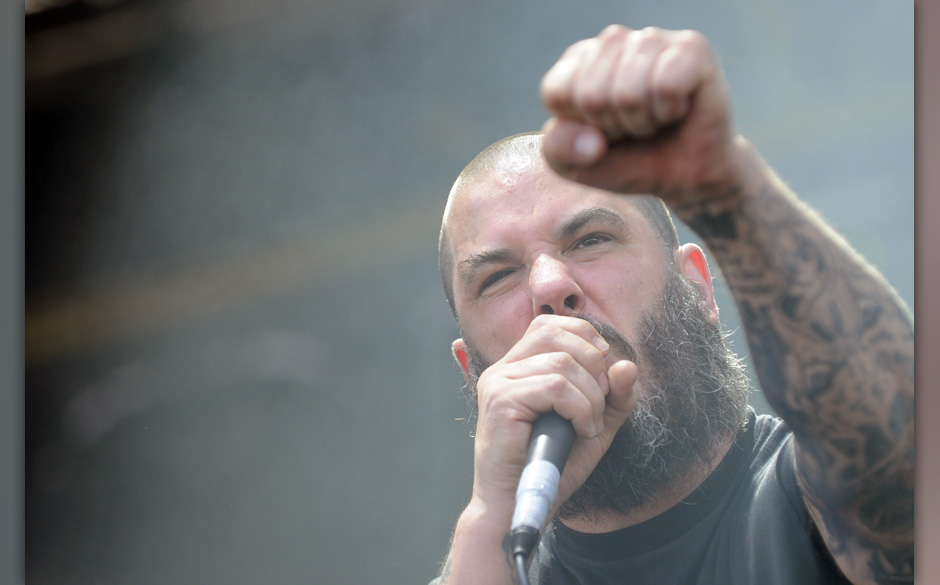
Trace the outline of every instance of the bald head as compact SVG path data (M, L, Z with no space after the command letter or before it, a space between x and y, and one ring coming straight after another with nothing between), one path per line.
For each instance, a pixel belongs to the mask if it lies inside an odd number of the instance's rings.
M463 169L455 183L455 189L463 182L470 182L494 176L509 176L523 172L529 169L545 167L541 152L543 137L542 133L525 133L506 137L490 145L480 153ZM454 189L450 195L453 197Z
M448 225L456 199L471 187L485 181L497 181L505 185L511 185L515 178L530 172L555 174L545 162L541 153L543 138L541 133L534 132L510 136L493 143L481 152L462 170L450 191L444 213L439 240L439 266L446 297L453 313L457 317L453 283L455 270L454 250L449 234ZM667 208L659 198L647 195L630 195L628 201L640 211L650 224L670 258L679 245L676 230Z

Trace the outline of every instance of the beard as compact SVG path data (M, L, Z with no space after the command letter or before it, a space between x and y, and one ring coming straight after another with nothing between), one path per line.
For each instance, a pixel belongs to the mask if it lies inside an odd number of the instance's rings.
M637 364L639 389L635 408L616 435L610 447L585 482L557 511L560 518L597 517L609 512L626 513L645 506L710 465L724 439L735 434L746 419L749 388L745 367L725 343L718 326L711 322L700 289L675 271L670 271L664 290L662 307L642 315L638 329L638 342L632 343L614 328L586 315L576 315L591 323L608 342L614 354ZM489 364L471 343L467 340L470 401L476 403L476 381Z

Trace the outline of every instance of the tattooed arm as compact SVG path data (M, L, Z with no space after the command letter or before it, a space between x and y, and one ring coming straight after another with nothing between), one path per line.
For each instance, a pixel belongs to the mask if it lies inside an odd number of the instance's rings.
M912 317L883 278L813 212L801 202L751 153L758 179L751 191L731 191L706 205L686 204L674 211L704 238L719 263L738 306L760 382L768 401L793 429L796 438L798 476L806 503L829 548L844 573L857 583L896 583L913 581L914 395L914 342Z
M883 278L778 179L748 143L732 129L728 89L710 44L697 32L609 27L597 37L573 45L543 79L542 98L554 117L545 126L544 158L561 174L582 183L620 193L654 193L703 238L719 264L738 305L760 381L768 400L795 432L798 478L808 508L841 570L855 583L897 583L913 581L913 374L914 346L912 317Z

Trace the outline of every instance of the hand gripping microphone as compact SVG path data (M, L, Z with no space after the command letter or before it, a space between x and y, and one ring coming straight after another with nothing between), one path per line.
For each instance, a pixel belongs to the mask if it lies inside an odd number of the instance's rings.
M511 526L513 556L523 555L527 559L540 537L541 532L546 524L559 487L560 477L574 440L575 433L571 423L553 411L540 415L534 423L529 444L527 462L522 473L516 494L516 503Z

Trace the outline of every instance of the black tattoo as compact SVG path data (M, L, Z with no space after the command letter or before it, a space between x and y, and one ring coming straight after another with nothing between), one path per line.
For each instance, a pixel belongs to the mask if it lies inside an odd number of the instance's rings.
M826 544L843 569L866 565L876 583L892 584L913 582L913 325L909 314L886 283L810 210L777 185L769 185L749 198L732 192L703 204L686 203L672 210L701 236L718 261L738 306L757 373L768 401L793 430L797 439L799 480Z
M722 212L714 215L699 216L688 226L704 238L713 239L734 239L738 236L735 223L730 212Z

